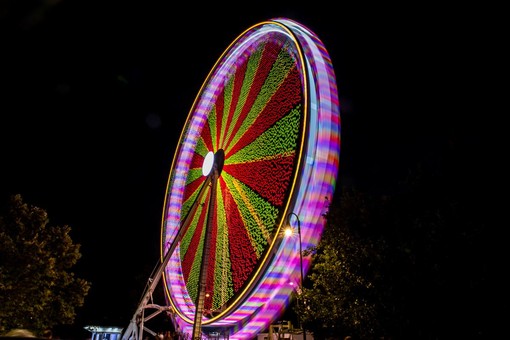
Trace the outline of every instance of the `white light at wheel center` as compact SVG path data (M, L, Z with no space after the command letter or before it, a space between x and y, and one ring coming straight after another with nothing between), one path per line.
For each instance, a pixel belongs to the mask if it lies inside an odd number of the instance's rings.
M210 175L209 174L212 169L214 161L214 154L211 150L206 156L203 163L202 168L202 172L204 176Z

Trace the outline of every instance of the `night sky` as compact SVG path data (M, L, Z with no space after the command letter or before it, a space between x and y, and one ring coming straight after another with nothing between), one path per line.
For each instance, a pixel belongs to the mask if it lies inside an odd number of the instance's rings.
M46 209L52 224L71 226L73 242L81 244L82 257L75 268L77 275L93 283L85 304L79 311L77 323L127 327L148 278L159 258L160 225L166 184L172 160L182 127L203 82L216 61L233 40L252 25L276 17L286 17L299 21L316 33L325 45L332 59L341 103L342 143L339 183L379 192L391 191L417 161L425 161L433 167L452 145L472 151L474 160L465 166L483 169L486 128L475 102L479 95L472 50L478 26L469 13L459 13L458 9L418 7L336 5L332 9L315 1L295 6L256 2L220 7L193 2L176 5L168 1L20 1L0 1L0 194L4 203L10 194L20 193L25 202Z

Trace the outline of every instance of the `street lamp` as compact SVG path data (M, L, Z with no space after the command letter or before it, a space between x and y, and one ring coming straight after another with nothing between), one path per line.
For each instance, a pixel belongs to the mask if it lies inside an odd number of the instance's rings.
M290 212L288 215L289 226L290 224L290 217L293 216L296 218L298 229L299 245L300 267L300 276L301 280L300 284L300 288L302 291L304 281L303 266L302 245L301 229L299 216L293 212ZM303 340L306 340L306 332L303 325L301 321L301 317L298 315L301 328L303 331ZM290 233L291 231L290 229L286 229L285 233Z

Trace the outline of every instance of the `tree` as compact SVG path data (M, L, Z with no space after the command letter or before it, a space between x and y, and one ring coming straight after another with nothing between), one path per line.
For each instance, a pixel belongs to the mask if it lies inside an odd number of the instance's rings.
M368 230L372 229L377 218L374 214L376 205L368 196L356 191L343 191L338 202L333 202L326 216L327 224L318 247L305 250L304 255L312 255L312 268L299 297L300 302L296 304L297 312L301 317L306 329L313 332L315 340L329 337L342 338L346 335L357 335L362 338L368 339L385 333L380 317L384 312L384 292L378 289L380 283L385 251L385 241L374 236L368 237Z
M46 211L38 207L29 205L23 202L20 194L12 196L7 209L0 214L0 333L4 333L13 328L27 328L41 335L43 330L59 325L73 324L76 314L76 308L81 307L90 288L90 283L76 276L71 270L81 256L79 244L74 244L70 236L71 229L68 225L60 226L54 226L50 224Z
M466 194L459 171L435 173L418 165L398 189L389 194L359 192L354 189L340 191L325 216L327 224L318 247L306 250L312 257L312 267L305 281L303 292L298 298L297 311L307 329L313 332L316 339L332 336L339 338L348 334L361 339L375 339L389 334L393 339L485 338L493 327L491 319L490 293L493 289L488 280L488 265L492 246L487 237L483 196Z

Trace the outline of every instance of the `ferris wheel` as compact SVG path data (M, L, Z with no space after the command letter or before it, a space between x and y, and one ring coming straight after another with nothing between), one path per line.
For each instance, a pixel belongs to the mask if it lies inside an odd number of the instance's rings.
M329 55L319 38L310 30L296 21L285 18L275 18L254 25L243 32L230 44L210 71L193 104L181 134L173 160L167 185L161 229L162 278L167 302L179 331L195 339L202 337L206 330L227 330L230 339L252 339L280 317L289 303L293 291L302 284L302 275L310 268L310 258L301 256L300 250L317 245L325 225L324 215L334 191L338 172L340 148L340 113L335 76ZM284 237L283 229L289 225L300 228L297 237Z

